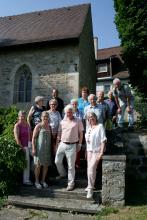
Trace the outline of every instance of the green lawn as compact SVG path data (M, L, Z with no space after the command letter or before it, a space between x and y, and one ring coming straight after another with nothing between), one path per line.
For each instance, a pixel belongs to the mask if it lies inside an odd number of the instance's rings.
M141 206L127 206L121 209L117 209L113 210L113 207L111 210L109 209L108 213L104 211L100 214L95 217L96 220L147 220L147 205L143 205ZM107 211L107 208L106 209Z
M94 218L97 220L147 220L147 180L141 180L143 181L132 179L130 177L130 180L126 180L126 206L123 208L116 208L108 207L106 208Z

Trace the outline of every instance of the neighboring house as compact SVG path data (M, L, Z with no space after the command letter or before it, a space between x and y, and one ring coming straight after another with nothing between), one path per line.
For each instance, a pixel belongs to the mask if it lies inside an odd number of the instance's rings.
M93 34L91 14L91 8L90 4L80 5L30 13L0 18L0 98L0 107L5 107L14 104L26 108L34 101L34 97L38 95L44 95L46 101L51 94L52 87L56 87L59 91L60 95L64 100L67 104L70 99L79 95L79 88L84 85L88 86L91 92L95 93L96 75L96 70L93 39Z
M124 83L128 82L129 78L129 74L127 69L124 66L123 59L122 61L121 54L121 47L119 46L115 47L114 47L102 49L98 49L97 52L97 58L96 62L97 70L97 76L96 91L103 90L104 90L106 95L109 90L110 90L110 87L112 84L113 79L117 77L118 78Z

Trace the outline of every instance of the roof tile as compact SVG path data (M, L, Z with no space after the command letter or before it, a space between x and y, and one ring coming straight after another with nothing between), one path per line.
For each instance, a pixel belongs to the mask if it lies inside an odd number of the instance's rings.
M3 17L0 18L0 47L12 45L23 44L33 42L50 41L54 40L58 40L74 38L79 38L80 35L83 29L84 24L88 11L90 4L83 4L81 5L67 7L36 12L29 13L18 15Z

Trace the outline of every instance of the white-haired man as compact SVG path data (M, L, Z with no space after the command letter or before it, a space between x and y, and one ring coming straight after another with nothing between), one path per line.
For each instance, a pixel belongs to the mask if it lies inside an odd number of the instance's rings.
M57 139L60 142L56 153L55 162L59 175L59 179L66 176L66 172L64 167L63 165L63 161L64 155L66 156L68 167L68 182L67 191L70 191L74 189L75 183L75 168L76 154L80 149L82 144L83 134L83 129L84 131L83 125L81 120L73 116L73 108L71 105L67 105L64 110L65 111L65 115L64 119L60 122Z
M99 123L104 124L105 120L103 116L103 111L101 107L102 106L100 106L96 103L97 99L96 95L92 94L91 93L88 97L88 102L89 100L90 105L89 105L84 108L84 118L86 121L86 130L88 129L89 125L88 118L87 116L89 112L94 112L96 115Z
M114 85L113 92L118 109L117 111L118 113L118 122L117 122L119 127L123 127L124 119L125 110L127 110L128 115L128 119L129 125L127 126L132 127L134 124L134 97L129 86L126 84L121 84L121 83L120 79L116 78L113 81L113 87Z

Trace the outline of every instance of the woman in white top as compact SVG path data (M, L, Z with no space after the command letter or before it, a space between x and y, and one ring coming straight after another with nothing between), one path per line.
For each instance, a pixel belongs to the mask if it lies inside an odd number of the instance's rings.
M86 188L87 194L87 198L92 198L93 196L93 190L95 183L96 176L96 172L97 166L104 152L105 148L106 139L105 132L104 128L102 124L98 124L98 122L96 114L93 112L89 112L88 115L88 121L90 125L85 135L87 146L87 165L88 163L87 169L88 183L88 187Z

